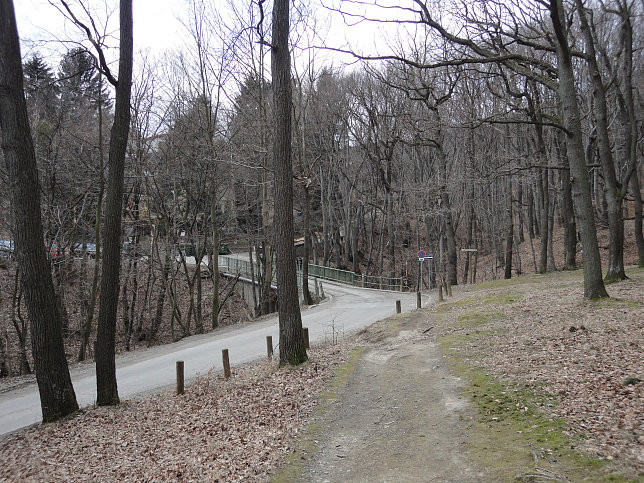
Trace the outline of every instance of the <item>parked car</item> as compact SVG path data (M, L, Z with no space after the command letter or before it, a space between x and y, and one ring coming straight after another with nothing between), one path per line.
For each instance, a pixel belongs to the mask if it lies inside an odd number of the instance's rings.
M96 245L92 243L86 243L85 246L85 253L87 257L92 259L96 257ZM83 252L83 244L81 243L76 243L74 246L74 252L77 254L82 254Z
M52 243L51 247L46 248L51 257L54 258L59 257L64 255L66 251L64 248L60 247L55 243Z

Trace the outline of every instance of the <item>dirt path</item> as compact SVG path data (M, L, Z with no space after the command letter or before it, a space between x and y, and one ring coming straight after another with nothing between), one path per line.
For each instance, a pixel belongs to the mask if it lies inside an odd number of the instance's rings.
M439 346L435 341L426 316L419 312L414 315L397 316L375 324L360 334L367 347L355 363L344 387L339 389L310 427L319 428L306 436L314 442L312 454L303 454L300 474L295 480L335 482L358 481L425 481L458 482L481 481L485 471L474 466L468 459L465 446L468 435L468 426L473 417L473 411L460 389L460 380L451 374Z

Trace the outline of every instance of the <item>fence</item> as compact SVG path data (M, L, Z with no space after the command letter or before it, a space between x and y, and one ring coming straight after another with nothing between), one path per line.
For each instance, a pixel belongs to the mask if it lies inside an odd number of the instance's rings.
M369 275L360 275L350 271L317 265L309 264L309 277L333 281L350 285L385 290L396 290L403 291L406 285L404 278L393 278ZM251 277L251 266L250 262L246 260L242 260L226 256L218 256L220 271L235 273L239 273L244 276ZM301 281L302 275L301 268L298 263L297 273L298 285L301 285ZM260 272L256 263L253 268L255 276Z

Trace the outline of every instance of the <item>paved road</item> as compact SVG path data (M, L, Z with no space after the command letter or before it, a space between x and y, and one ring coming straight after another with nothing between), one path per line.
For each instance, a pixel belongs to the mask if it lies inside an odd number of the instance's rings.
M236 365L266 357L266 335L272 335L275 347L278 342L278 317L272 317L241 326L229 327L210 334L190 337L176 343L139 351L118 356L116 361L119 395L124 399L143 393L173 386L175 379L175 361L184 360L186 380L190 380L199 374L205 374L214 366L216 371L221 369L221 349L229 348L231 365ZM303 326L308 327L311 342L330 341L334 336L341 338L394 313L396 300L401 300L403 311L416 310L416 294L391 292L356 288L323 281L323 288L329 300L302 311ZM37 388L34 384L0 394L0 435L41 421L41 412ZM82 407L94 404L96 396L94 365L84 365L72 369L71 374L78 401Z

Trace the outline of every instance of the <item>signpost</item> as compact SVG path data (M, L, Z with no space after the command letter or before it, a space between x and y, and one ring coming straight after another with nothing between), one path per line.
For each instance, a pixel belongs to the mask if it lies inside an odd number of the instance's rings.
M420 292L422 292L423 278L423 262L426 258L429 262L428 273L428 286L431 291L431 260L434 258L432 254L426 254L422 249L418 253L418 257L420 264Z

